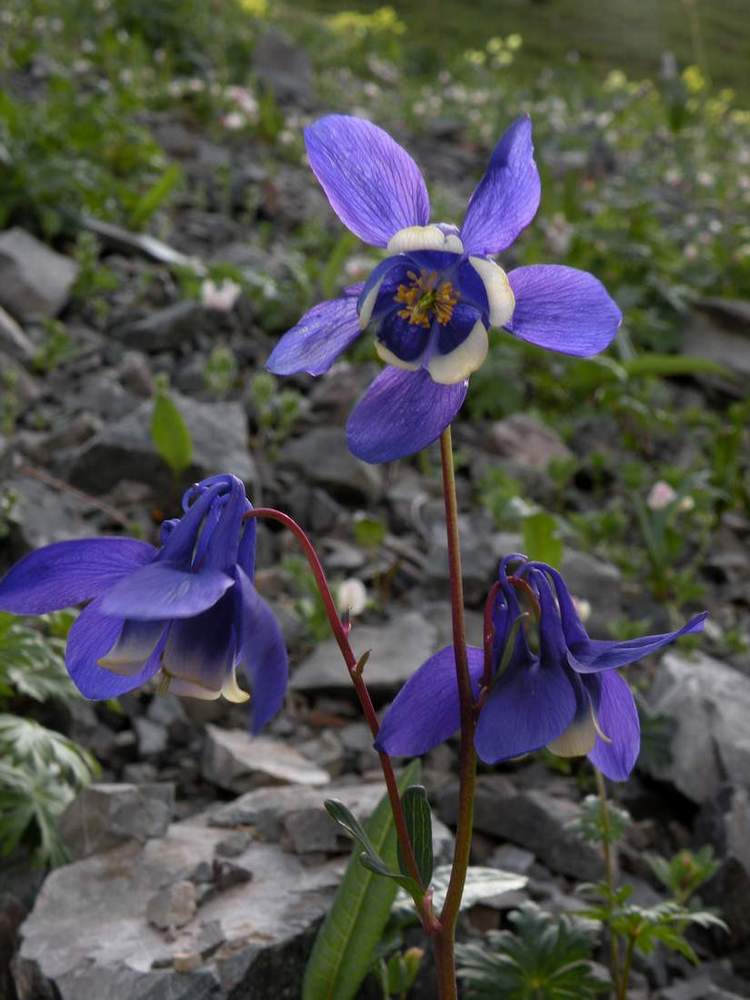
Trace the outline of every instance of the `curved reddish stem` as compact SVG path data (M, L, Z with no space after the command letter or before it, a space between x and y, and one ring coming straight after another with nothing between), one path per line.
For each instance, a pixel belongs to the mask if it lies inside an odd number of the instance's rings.
M350 627L344 624L340 617L322 564L315 548L306 533L292 517L274 508L253 508L245 514L243 520L265 518L279 522L293 533L304 551L323 602L328 620L346 665L360 703L373 737L377 737L379 724L375 710L357 658L350 645L348 635ZM411 876L418 885L422 884L421 877L406 823L395 773L388 754L379 751L379 756L402 853ZM423 903L420 917L427 933L435 934L440 926L428 903Z

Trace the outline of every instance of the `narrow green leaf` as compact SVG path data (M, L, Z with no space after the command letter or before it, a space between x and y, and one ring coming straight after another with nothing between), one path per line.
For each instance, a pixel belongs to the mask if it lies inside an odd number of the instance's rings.
M562 562L563 544L559 536L557 520L550 514L544 511L540 511L524 518L522 527L523 539L523 549L530 559L542 561L556 567Z
M141 228L161 206L182 181L183 176L181 168L176 164L170 164L152 186L139 198L130 212L129 223L135 229Z
M189 468L192 461L193 449L191 436L182 416L171 398L165 390L159 390L156 396L151 425L152 440L160 456L167 464L176 476Z
M360 848L356 846L330 911L318 935L306 970L301 1000L352 1000L372 963L373 954L386 926L398 886L393 879L378 878L359 862ZM396 866L396 834L388 799L385 795L363 828L374 852L389 866ZM398 784L403 790L419 778L420 763L416 759L405 770Z
M420 785L412 785L403 793L402 800L406 822L421 879L421 887L426 891L432 877L434 861L433 854L431 811L425 788ZM410 874L399 842L398 847L398 859L401 872L406 875Z

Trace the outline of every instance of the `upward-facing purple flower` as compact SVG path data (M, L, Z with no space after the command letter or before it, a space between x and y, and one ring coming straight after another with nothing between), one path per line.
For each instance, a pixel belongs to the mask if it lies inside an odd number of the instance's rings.
M282 706L288 675L287 655L280 628L270 608L254 588L256 521L242 519L251 508L241 481L232 475L218 475L192 486L183 496L183 517L162 523L160 548L135 539L110 537L58 542L26 555L0 581L0 610L18 614L41 614L89 601L69 632L66 654L67 671L83 695L92 699L108 699L139 687L160 672L162 686L177 694L207 699L223 697L241 703L250 697L236 682L236 667L245 669L252 693L251 720L253 732L261 728Z
M611 780L625 780L633 769L640 747L640 729L635 703L627 683L616 670L651 654L684 634L702 631L706 613L695 615L685 626L673 632L620 642L591 640L586 633L561 575L551 567L514 554L502 561L491 616L495 635L489 652L489 678L485 678L485 653L477 647L468 646L468 661L474 696L480 706L475 741L478 757L490 764L546 747L560 756L586 755ZM454 734L459 727L459 706L454 653L452 645L433 656L407 682L385 714L375 747L397 756L419 756ZM532 644L524 626L528 619L521 602L532 606L538 620L537 643ZM519 564L511 576L506 571L511 563Z
M622 314L599 281L589 273L554 264L518 268L506 275L491 257L507 249L535 215L540 201L540 180L534 159L530 120L526 115L514 121L496 146L485 174L471 197L461 230L451 224L430 224L430 203L424 180L412 157L383 130L361 118L330 114L305 130L309 162L338 217L357 237L388 252L363 285L348 290L344 297L316 305L278 342L266 366L279 376L302 372L319 375L327 371L339 355L366 329L374 331L377 351L388 367L374 380L350 416L347 429L350 451L368 462L384 462L411 454L435 440L456 416L466 397L469 376L481 366L488 352L488 330L494 326L541 347L583 357L599 353L614 339Z

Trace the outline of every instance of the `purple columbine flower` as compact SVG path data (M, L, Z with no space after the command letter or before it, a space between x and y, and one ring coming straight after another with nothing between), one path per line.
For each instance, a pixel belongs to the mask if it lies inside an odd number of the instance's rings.
M468 645L468 662L474 696L480 706L474 745L481 760L489 764L509 759L546 747L560 756L586 756L611 780L626 780L634 765L640 748L640 728L634 698L617 668L637 661L686 634L702 630L706 612L694 616L685 626L673 632L620 642L589 639L561 575L547 564L527 561L523 555L512 555L503 560L489 609L494 634L487 651ZM453 646L436 653L409 679L385 714L375 747L396 756L419 756L454 734L459 727L459 705ZM524 607L532 607L538 620L537 641L533 644ZM520 564L511 576L506 572L510 563Z
M57 542L26 555L0 581L0 610L18 614L42 614L89 601L69 631L65 661L70 676L83 695L91 699L107 699L137 688L159 673L162 687L175 693L205 699L223 697L239 703L251 697L237 685L236 667L244 667L252 693L251 726L255 733L280 709L286 690L288 671L286 650L276 617L254 588L256 521L242 519L251 508L242 481L231 475L217 475L191 487L182 497L183 517L162 522L160 548L132 538L107 537Z
M622 318L619 309L598 280L586 272L558 265L526 266L505 273L491 257L507 249L535 216L540 201L540 179L533 156L531 120L525 115L514 122L498 142L486 172L469 201L463 225L430 224L430 202L423 177L410 155L379 127L358 117L328 115L304 130L309 162L339 219L363 241L388 251L363 286L350 287L342 298L317 304L278 342L266 365L274 374L322 374L366 329L374 332L377 351L388 367L373 381L349 417L347 432L350 451L374 464L410 455L434 441L454 419L466 398L469 376L481 366L488 352L488 329L497 327L540 347L586 358L601 351L613 340Z

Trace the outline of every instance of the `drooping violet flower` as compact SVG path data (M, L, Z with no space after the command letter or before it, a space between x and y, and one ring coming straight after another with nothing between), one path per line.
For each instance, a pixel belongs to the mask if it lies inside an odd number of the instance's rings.
M379 127L355 116L329 115L304 130L309 163L340 220L364 242L386 249L388 256L377 265L364 285L348 289L344 297L316 305L278 342L266 365L273 374L323 374L365 329L374 331L377 351L388 366L371 384L350 416L347 429L350 451L367 462L385 462L417 452L437 438L456 416L466 398L469 376L481 366L488 352L488 330L495 326L542 348L584 357L599 353L614 339L622 314L599 281L586 272L558 265L521 266L507 274L491 258L509 247L534 217L540 201L540 180L534 159L530 120L527 115L515 120L497 144L485 174L472 195L461 229L449 224L430 224L430 203L424 179L410 155Z
M0 610L18 614L41 614L89 601L69 632L65 661L70 676L84 697L104 700L135 689L159 673L162 686L179 695L244 702L250 697L236 682L236 667L244 667L252 694L250 727L257 732L281 707L288 679L287 655L278 621L254 587L256 521L242 519L251 508L242 481L231 475L216 475L189 488L182 498L183 516L162 523L160 548L135 539L110 537L65 541L46 546L23 557L0 581Z
M561 575L551 567L513 554L502 561L490 608L494 635L488 654L488 677L483 649L468 645L468 661L474 696L480 706L474 746L481 760L489 764L510 759L544 747L561 756L586 756L611 780L625 780L633 769L640 747L640 730L636 706L628 684L617 670L659 650L682 635L703 630L706 613L697 614L684 626L674 632L618 642L589 639ZM436 653L409 679L385 714L376 744L378 749L397 756L419 756L454 734L459 728L459 703L453 646ZM538 621L537 642L532 642L524 605L531 606ZM520 564L510 576L507 569L511 561Z

